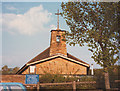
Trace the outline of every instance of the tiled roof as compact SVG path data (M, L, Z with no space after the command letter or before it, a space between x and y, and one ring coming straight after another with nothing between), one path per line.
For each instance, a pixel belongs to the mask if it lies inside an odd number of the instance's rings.
M86 64L87 64L87 63L75 57L68 53L67 52L67 57L80 62ZM88 65L89 65L89 64L88 63Z
M49 57L50 47L48 47L48 48L38 55L34 58L27 63L31 63L45 58Z
M50 51L50 47L48 47L48 48L38 55L27 63L31 63L36 61L41 60L42 60L42 59L50 57L49 55ZM82 63L86 64L88 64L79 59L75 57L68 53L67 52L67 57L77 61L82 62Z
M51 57L49 55L50 51L50 47L49 47L41 53L39 54L28 62L15 74L18 74L25 70L27 68L27 64L36 62L37 61L47 58ZM90 65L88 64L85 62L84 62L81 60L75 57L68 53L67 52L67 57L74 60L82 63L85 64Z

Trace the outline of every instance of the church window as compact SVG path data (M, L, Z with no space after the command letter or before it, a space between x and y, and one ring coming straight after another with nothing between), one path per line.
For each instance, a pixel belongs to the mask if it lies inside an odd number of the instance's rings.
M59 42L60 42L60 36L56 36L56 41Z
M30 74L34 74L35 72L35 70L36 66L30 66Z

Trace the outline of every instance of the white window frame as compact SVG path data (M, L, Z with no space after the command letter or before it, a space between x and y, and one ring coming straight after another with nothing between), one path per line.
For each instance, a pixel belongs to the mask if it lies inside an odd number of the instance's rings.
M31 74L35 73L36 67L37 66L30 66L30 74Z

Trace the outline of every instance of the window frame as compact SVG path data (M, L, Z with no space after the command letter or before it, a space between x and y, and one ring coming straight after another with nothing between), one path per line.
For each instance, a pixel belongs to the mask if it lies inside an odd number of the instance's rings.
M30 66L29 67L29 74L36 74L36 65L32 65ZM31 72L31 67L34 67L34 72ZM33 70L33 69L32 68L32 70Z

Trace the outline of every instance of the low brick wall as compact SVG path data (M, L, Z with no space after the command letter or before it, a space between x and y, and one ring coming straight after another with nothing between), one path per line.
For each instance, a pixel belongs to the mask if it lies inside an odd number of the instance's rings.
M25 84L25 75L0 75L1 82L17 82Z

